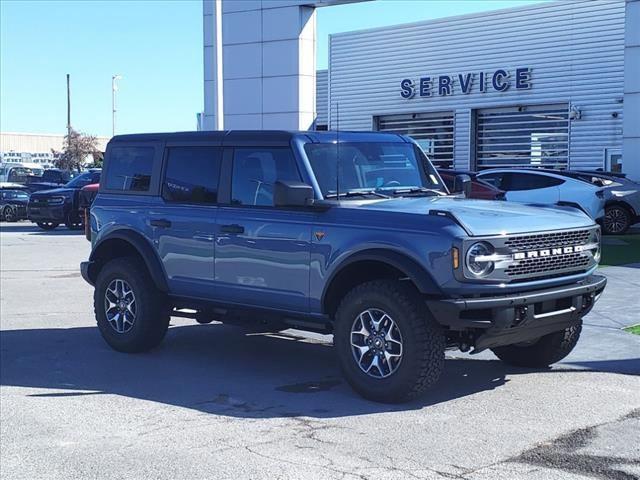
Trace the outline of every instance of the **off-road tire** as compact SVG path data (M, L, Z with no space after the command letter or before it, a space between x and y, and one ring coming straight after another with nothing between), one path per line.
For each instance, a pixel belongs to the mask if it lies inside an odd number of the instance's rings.
M37 222L38 227L39 227L44 230L52 230L58 227L59 225L58 223L52 222Z
M83 224L82 220L79 216L70 214L66 217L65 222L65 226L70 230L80 230L83 228Z
M115 350L128 353L136 353L148 351L159 345L163 339L168 329L170 317L165 295L157 289L144 263L136 257L122 257L110 261L102 267L97 277L94 293L94 309L98 327L105 341ZM122 279L127 282L132 289L136 299L136 314L134 323L130 330L124 333L118 333L111 325L107 319L104 303L105 291L113 279Z
M3 211L2 214L3 219L8 222L16 222L17 220L17 215L14 209L10 206L6 206Z
M370 400L386 403L398 403L413 400L438 381L444 367L445 337L443 331L431 316L419 295L411 285L404 282L393 280L378 280L362 284L354 288L342 299L335 316L334 343L341 369L347 381L356 392ZM371 308L380 309L391 316L400 330L403 342L403 357L396 371L386 378L373 378L362 371L354 358L351 345L351 332L354 320L360 313Z
M546 335L541 338L533 344L500 346L492 349L493 353L501 360L507 364L520 367L535 368L544 368L565 358L573 349L576 345L579 339L582 327L582 322L579 323L564 330Z
M610 205L605 208L605 215L602 221L602 230L605 235L622 235L630 228L632 221L632 214L626 207L618 204ZM616 228L615 231L612 229L615 224Z

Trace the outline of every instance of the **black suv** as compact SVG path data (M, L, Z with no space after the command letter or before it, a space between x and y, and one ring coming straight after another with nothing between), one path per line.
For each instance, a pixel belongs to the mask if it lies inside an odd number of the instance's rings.
M82 187L94 183L100 182L101 169L92 169L78 176L62 187L33 193L28 204L28 219L43 229L50 230L63 223L70 229L76 230L82 228L83 222L79 209L78 200L79 192Z

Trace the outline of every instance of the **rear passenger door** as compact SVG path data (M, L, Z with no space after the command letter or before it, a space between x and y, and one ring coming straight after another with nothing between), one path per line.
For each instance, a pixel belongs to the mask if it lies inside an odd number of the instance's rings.
M543 174L512 172L504 176L500 188L506 191L506 200L525 203L550 204L556 205L559 200L559 192L558 185L564 181Z
M290 147L237 147L225 154L225 178L231 177L226 205L220 207L218 215L218 230L216 240L216 296L222 302L273 308L301 312L308 311L310 248L311 242L311 227L314 216L312 212L300 209L274 208L273 203L273 188L276 180L302 180Z
M161 203L151 211L150 224L154 231L155 244L165 269L170 289L173 294L195 297L209 298L213 295L215 239L218 187L222 155L221 147L216 145L192 145L168 144L165 150L163 172L161 186Z

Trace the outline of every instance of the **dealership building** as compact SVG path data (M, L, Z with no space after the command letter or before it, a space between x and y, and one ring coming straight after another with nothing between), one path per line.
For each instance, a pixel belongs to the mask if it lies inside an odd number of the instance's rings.
M328 70L315 72L315 9L345 1L250 0L225 7L225 1L205 0L205 129L228 128L378 130L406 134L416 139L436 163L443 167L475 170L500 166L543 166L555 168L620 170L640 180L640 0L557 1L482 13L330 35ZM242 38L245 33L230 30L243 22L252 39ZM250 19L258 19L259 32L248 28ZM416 8L429 8L427 3L416 3Z

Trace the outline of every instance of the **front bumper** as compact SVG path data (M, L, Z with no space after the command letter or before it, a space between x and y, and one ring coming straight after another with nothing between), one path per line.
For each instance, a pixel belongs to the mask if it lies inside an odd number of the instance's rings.
M29 206L28 211L28 219L34 223L41 222L47 222L64 223L69 208L63 204L58 206Z
M591 309L606 285L606 277L594 274L579 282L570 285L523 293L491 297L432 300L425 302L438 323L455 331L471 330L480 332L474 341L475 352L497 346L511 344L534 339L553 332L562 330L579 322Z
M94 262L90 261L83 261L80 265L80 270L82 278L88 283L93 286L94 286L94 282L91 278L90 273L90 269Z

